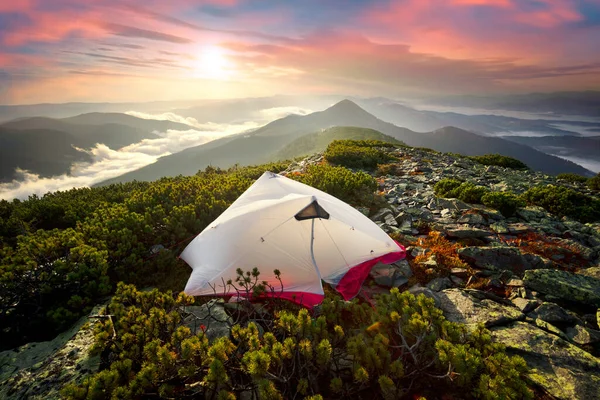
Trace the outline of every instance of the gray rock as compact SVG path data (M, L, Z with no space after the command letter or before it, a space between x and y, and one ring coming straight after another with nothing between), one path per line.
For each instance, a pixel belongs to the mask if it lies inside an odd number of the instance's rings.
M404 260L397 263L386 265L388 264L379 263L371 268L370 275L378 285L389 288L402 286L408 282L408 278L412 277L412 271L409 264Z
M524 322L515 322L508 326L496 327L491 329L493 338L507 346L507 351L522 356L525 360L529 369L529 379L541 387L552 396L559 399L595 399L600 398L600 360L557 336Z
M438 207L444 209L449 209L454 211L461 210L467 210L472 208L471 206L465 203L458 199L452 199L438 198L437 201Z
M445 230L446 234L451 238L481 238L493 235L493 233L484 229L474 228L467 226L458 227Z
M452 283L448 277L439 277L430 281L426 286L433 291L438 292L445 289L452 287Z
M516 213L518 217L526 221L531 222L536 222L548 216L548 214L542 207L532 206L523 208L519 208Z
M588 345L598 343L600 342L600 331L588 328L581 325L576 325L575 327L571 327L567 328L566 333L570 340L580 345Z
M526 271L523 280L526 286L540 292L553 295L563 300L571 301L594 306L600 307L600 279L588 276L552 269L540 269L534 270Z
M223 299L214 299L200 306L187 306L183 311L183 324L191 329L194 334L198 334L203 328L209 340L213 341L219 337L230 337L230 330L234 320L229 316L225 310Z
M508 225L505 223L501 221L499 222L497 222L490 225L490 229L499 234L508 234L509 232Z
M453 322L458 322L470 325L476 325L483 322L488 327L507 323L512 321L523 320L526 316L515 307L503 305L482 296L481 300L469 292L461 289L446 289L439 293L441 303L440 307L447 319Z
M100 318L89 318L87 316L82 318L69 329L50 341L27 344L18 348L0 353L0 399L35 399L44 400L61 398L60 391L65 384L70 382L79 381L99 370L100 364L100 356L90 357L89 351L95 341L94 329ZM89 316L94 316L98 314L103 305L94 307Z
M439 308L441 304L441 301L439 296L438 293L434 292L431 290L418 284L409 288L408 292L416 296L417 296L421 294L425 296L434 300L435 306Z
M518 297L511 300L514 305L522 312L526 314L534 310L539 304L539 302L535 300L526 299L524 298Z
M561 307L554 303L544 302L533 312L529 316L535 319L536 318L554 324L567 324L575 322L575 318L566 311Z
M465 214L460 217L457 221L457 222L462 224L479 225L484 225L486 222L485 218L481 215L480 214L468 213L470 214Z
M468 262L472 263L479 268L485 269L508 270L520 276L527 270L541 268L546 268L550 267L554 264L549 260L534 254L526 253L522 253L517 247L501 246L486 246L482 247L468 247L457 249L459 256Z

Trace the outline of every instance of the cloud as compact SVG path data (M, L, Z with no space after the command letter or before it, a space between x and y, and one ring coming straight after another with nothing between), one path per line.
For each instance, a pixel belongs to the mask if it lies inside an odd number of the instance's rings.
M273 120L282 118L292 114L302 115L306 115L312 113L313 111L308 109L299 107L291 106L285 107L276 107L260 110L259 114L268 120L272 121Z
M7 183L0 183L0 199L26 198L32 194L42 195L50 191L63 190L80 187L86 187L140 168L153 163L160 157L175 153L190 147L197 146L219 138L245 131L255 127L254 123L249 122L242 124L197 124L198 129L192 129L185 131L169 130L165 132L154 132L160 137L153 139L146 139L118 150L113 150L100 143L90 150L80 150L86 152L93 158L91 163L75 163L71 168L70 174L65 174L49 178L44 178L27 171L17 170L20 179Z
M134 38L140 38L179 44L187 44L194 42L190 39L181 37L156 31L144 29L113 23L106 23L102 26L113 34L120 36Z
M127 111L126 114L136 117L145 119L164 120L180 123L195 127L204 132L227 132L232 131L241 132L246 131L260 127L263 121L247 121L243 123L234 125L213 123L209 121L201 122L192 117L185 117L172 112L158 113L148 113L133 111ZM273 115L265 115L267 118L267 122L280 118Z

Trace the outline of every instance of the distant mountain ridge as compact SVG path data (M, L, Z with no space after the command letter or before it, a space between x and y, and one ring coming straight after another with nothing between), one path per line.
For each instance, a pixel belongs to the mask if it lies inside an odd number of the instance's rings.
M75 148L86 149L94 147L99 142L114 150L148 139L159 138L154 132L164 132L170 129L181 130L193 129L193 127L176 122L144 119L117 113L90 113L62 119L56 119L44 117L23 118L10 121L0 125L0 176L0 182L10 181L16 178L15 173L16 168L28 170L43 177L48 177L69 173L74 162L91 162L90 155Z
M453 127L447 127L426 133L418 133L386 122L372 115L350 100L343 100L325 110L303 116L293 115L274 121L248 134L186 149L180 152L161 158L155 163L104 182L102 184L137 180L150 181L164 176L185 175L192 175L210 165L217 167L226 168L235 164L246 165L276 161L277 154L296 139L315 132L337 126L349 126L372 129L401 141L412 147L427 147L438 151L459 153L467 155L479 155L493 153L498 153L516 158L524 162L533 169L552 174L571 172L591 176L592 172L572 162L542 153L530 147L498 138L483 136Z

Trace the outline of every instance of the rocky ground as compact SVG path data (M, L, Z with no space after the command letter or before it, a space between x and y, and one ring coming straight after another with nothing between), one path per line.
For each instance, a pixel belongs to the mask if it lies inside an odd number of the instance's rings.
M362 294L365 298L394 286L432 297L449 320L471 324L483 323L491 330L495 339L505 344L510 351L523 357L530 368L530 379L551 397L562 399L600 399L600 224L584 224L564 218L558 218L537 207L521 208L515 217L505 218L496 210L451 199L436 198L432 186L444 177L462 178L497 191L520 193L535 185L556 184L556 178L538 173L480 165L468 159L414 149L396 149L395 154L399 159L393 175L378 177L382 197L381 208L361 210L408 248L408 258L392 266L378 265L374 267ZM70 330L50 342L29 344L0 354L0 397L10 399L41 398L57 398L60 386L67 381L79 379L98 368L98 361L86 355L92 341L93 319L84 318ZM186 322L192 328L202 327L215 336L224 335L222 321L228 320L224 304L219 304L220 319L210 318L202 307L190 309ZM301 170L311 163L321 162L322 157L317 155L290 166L288 172ZM583 192L589 190L584 186L563 183Z

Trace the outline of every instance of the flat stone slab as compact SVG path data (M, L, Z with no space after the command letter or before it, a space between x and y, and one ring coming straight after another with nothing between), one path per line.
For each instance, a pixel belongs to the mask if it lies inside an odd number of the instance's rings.
M500 304L487 298L479 299L462 289L447 289L438 293L440 300L440 307L449 321L463 323L469 325L476 325L483 322L488 327L507 323L518 320L523 320L526 316L515 307Z
M547 268L551 267L553 264L550 260L531 253L522 253L519 248L508 246L484 246L478 247L475 246L471 247L460 248L456 251L460 257L466 261L472 263L477 267L482 269L503 270L508 270L522 277L523 272L530 269Z
M559 270L549 269L539 269L525 272L523 280L526 286L532 289L558 298L564 300L593 306L600 307L600 279L591 276L581 275Z
M525 322L515 322L507 326L491 328L493 338L507 346L507 352L523 357L530 369L529 379L534 383L542 388L552 396L563 400L580 399L600 399L600 360L572 344L552 334Z

